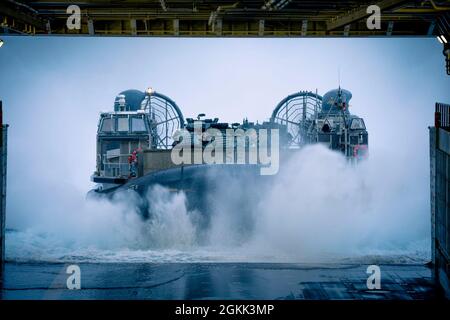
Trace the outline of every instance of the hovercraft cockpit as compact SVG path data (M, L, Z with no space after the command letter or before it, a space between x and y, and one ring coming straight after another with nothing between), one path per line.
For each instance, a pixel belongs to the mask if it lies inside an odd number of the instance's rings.
M141 151L152 149L152 150L171 149L173 141L173 134L176 130L184 127L184 118L176 103L168 97L149 88L144 92L137 90L126 90L117 95L114 102L114 112L101 112L98 125L97 138L96 170L92 177L92 181L102 184L103 189L120 185L127 181L132 173L133 157L138 157ZM138 176L142 175L142 162L136 161L138 165L135 174Z

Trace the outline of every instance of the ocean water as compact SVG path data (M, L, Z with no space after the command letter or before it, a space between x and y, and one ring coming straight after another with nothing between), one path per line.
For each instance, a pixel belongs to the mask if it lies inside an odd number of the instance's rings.
M7 262L13 262L80 263L209 263L213 262L234 263L248 262L253 263L281 263L328 264L332 263L341 264L424 264L431 260L427 241L413 243L411 247L403 250L383 250L363 251L345 255L338 255L331 253L320 253L313 258L306 258L300 259L286 254L282 255L260 252L244 246L231 248L208 246L200 246L192 248L178 249L131 249L125 246L120 248L110 249L99 248L94 245L88 246L81 246L58 239L53 235L41 233L36 235L28 231L15 231L9 230L6 235L7 245L6 258Z
M57 238L53 235L43 233L35 234L29 231L17 231L9 230L6 235L7 243L6 262L28 262L69 263L194 263L227 262L240 263L244 262L255 263L303 263L307 264L316 263L357 264L424 264L430 261L429 243L425 241L413 243L410 248L395 250L372 250L356 252L346 255L338 255L331 252L318 254L313 259L306 257L300 258L286 254L278 254L271 252L265 252L244 245L237 247L203 246L197 246L188 248L136 249L125 246L114 248L100 248L94 245L81 246L73 242L67 242Z
M6 259L10 262L91 262L97 263L130 262L142 263L149 262L202 262L341 263L390 263L395 264L424 263L430 260L430 233L428 187L427 181L420 181L402 166L387 159L372 157L356 166L348 163L342 155L317 145L305 148L286 164L286 169L279 173L270 189L259 188L248 181L244 183L219 176L222 188L208 195L211 205L207 213L188 209L186 195L182 192L173 192L158 186L152 187L144 200L139 199L132 194L122 194L111 200L86 198L85 193L68 193L61 189L60 194L41 192L35 205L31 204L26 214L37 221L30 226L8 229L6 235ZM143 220L136 209L141 200L148 202L152 219ZM201 221L206 215L210 220L206 227Z

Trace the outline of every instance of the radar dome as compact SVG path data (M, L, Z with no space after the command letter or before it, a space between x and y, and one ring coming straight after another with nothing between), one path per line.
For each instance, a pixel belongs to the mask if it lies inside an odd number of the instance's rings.
M145 97L145 93L141 91L132 89L121 92L117 95L114 102L114 111L136 111L141 109L141 104Z
M335 113L340 111L340 110L337 105L339 97L339 90L341 93L341 100L346 106L346 112L348 112L349 101L352 97L352 95L350 91L343 89L335 89L329 91L323 96L322 101L322 112L325 113Z

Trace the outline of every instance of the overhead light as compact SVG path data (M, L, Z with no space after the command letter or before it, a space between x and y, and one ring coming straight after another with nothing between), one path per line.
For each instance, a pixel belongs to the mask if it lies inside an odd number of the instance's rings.
M442 44L443 44L443 42L440 37L441 36L437 36L437 40Z
M442 41L443 41L446 45L447 41L444 35L441 35L440 37Z
M0 48L3 46L4 42L1 38L0 41Z

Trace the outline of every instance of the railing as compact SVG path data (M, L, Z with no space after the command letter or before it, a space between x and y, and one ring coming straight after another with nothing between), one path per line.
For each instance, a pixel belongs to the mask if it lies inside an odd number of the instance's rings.
M442 128L448 131L450 131L450 105L448 104L440 103L436 103L435 116L435 127L438 128Z
M131 154L119 154L112 157L119 160L114 162L109 160L106 154L102 155L103 173L104 177L126 177L130 176L131 170L130 165L128 162L128 158ZM125 161L122 159L126 159Z

